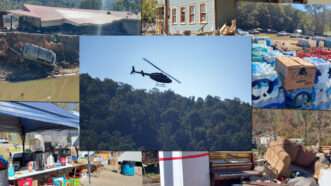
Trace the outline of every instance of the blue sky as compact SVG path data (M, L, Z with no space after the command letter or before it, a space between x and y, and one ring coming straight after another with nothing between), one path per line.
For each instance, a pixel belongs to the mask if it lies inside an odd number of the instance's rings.
M308 10L304 7L307 5L297 3L293 3L292 6L293 7L299 10L306 12ZM331 7L331 5L323 5L326 6L327 9L330 9Z
M179 94L185 96L206 97L207 95L218 96L222 99L237 97L246 102L251 102L251 45L250 38L246 37L185 37L181 36L177 37L138 36L103 37L93 36L86 37L82 36L80 42L80 72L89 74L93 77L97 77L101 79L109 78L115 81L127 83L137 89L145 89L149 90L156 87L155 82L148 77L143 77L139 74L130 75L131 66L135 66L136 70L144 70L144 72L156 72L158 71L141 59L144 57L148 59L165 71L180 80L183 83L179 84L174 82L163 87L157 87L161 91L170 89Z

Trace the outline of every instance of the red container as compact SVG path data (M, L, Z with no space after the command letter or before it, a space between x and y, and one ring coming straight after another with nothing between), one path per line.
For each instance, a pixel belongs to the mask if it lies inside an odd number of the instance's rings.
M18 186L32 186L33 179L31 178L24 178L26 179L22 179L18 180Z
M60 157L60 162L62 166L66 166L66 157Z

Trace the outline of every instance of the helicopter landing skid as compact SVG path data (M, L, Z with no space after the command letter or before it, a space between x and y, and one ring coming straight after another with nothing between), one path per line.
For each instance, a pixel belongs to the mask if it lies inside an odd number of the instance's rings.
M156 83L156 85L154 86L161 87L165 87L167 86L163 83Z

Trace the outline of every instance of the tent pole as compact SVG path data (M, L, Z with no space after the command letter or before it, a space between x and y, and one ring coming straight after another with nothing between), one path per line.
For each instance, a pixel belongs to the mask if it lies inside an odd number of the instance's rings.
M88 174L89 184L91 184L91 169L90 158L90 154L88 150Z
M26 140L25 142L26 138L25 140L26 136L26 133L24 129L24 127L22 127L22 137L21 135L22 139L22 152L23 150L22 155L22 163L21 161L22 165L24 164L25 154L25 144ZM20 121L21 123L21 120Z

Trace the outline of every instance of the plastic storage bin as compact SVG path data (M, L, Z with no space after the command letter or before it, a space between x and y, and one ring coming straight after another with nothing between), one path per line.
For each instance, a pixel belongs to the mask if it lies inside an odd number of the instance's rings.
M130 176L134 176L135 174L135 168L134 163L127 162L123 164L121 168L121 171L123 175Z

